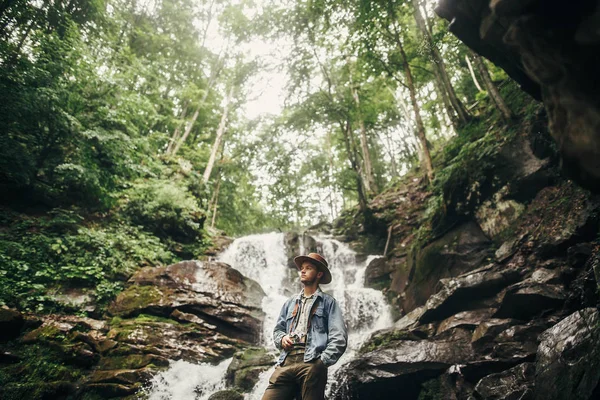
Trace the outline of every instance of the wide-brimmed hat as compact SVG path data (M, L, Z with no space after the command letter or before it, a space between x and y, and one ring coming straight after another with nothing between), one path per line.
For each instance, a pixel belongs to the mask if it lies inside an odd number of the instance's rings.
M316 266L319 271L323 272L323 276L319 283L323 284L327 284L331 282L332 278L331 272L328 268L328 264L326 260L320 255L316 253L310 253L307 255L301 255L294 258L294 261L298 269L300 270L303 262L307 261Z

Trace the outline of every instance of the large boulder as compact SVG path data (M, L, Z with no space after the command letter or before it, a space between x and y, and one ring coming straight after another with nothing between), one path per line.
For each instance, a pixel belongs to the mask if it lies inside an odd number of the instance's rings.
M538 355L535 367L535 399L542 400L585 400L595 398L600 394L600 348L597 341L600 336L600 321L598 309L593 308L586 308L570 315L543 333L540 338L541 342L538 349Z
M405 269L398 269L393 276L393 286L399 291L404 291L402 305L405 312L410 312L415 308L424 304L431 295L435 293L439 279L454 277L469 271L479 268L488 254L489 240L475 222L470 222L462 225L429 244L422 249L418 249L408 257Z
M464 310L480 308L482 304L480 300L493 297L504 288L510 284L516 282L521 277L522 271L508 268L498 269L492 264L454 278L440 280L440 290L429 298L425 305L425 309L419 320L422 323L444 319L454 314Z
M534 277L510 286L502 295L502 301L498 310L494 316L497 318L512 318L516 319L527 320L545 311L557 309L563 304L566 298L565 290L561 284L554 285L544 282L537 282Z
M0 341L8 340L16 338L20 334L21 330L25 323L23 316L19 311L2 307L4 308L0 308Z
M532 385L535 369L533 363L522 363L512 368L502 372L488 375L480 380L477 384L475 388L476 393L484 399L493 400L507 400L518 399L523 400L532 399L533 391Z
M461 364L473 360L475 356L470 345L466 342L418 340L393 340L386 345L363 355L342 368L343 380L337 388L333 399L361 399L394 398L417 399L423 382L440 375L454 364Z
M258 380L260 374L271 367L276 362L274 355L268 352L263 348L250 348L235 354L227 370L226 379L228 386L235 387L244 392L250 391L254 387Z
M217 262L185 261L165 267L150 267L141 269L129 281L129 287L119 295L109 308L109 312L114 315L128 317L145 313L168 317L176 310L183 313L192 314L206 323L206 327L227 336L255 343L259 341L264 315L260 305L265 294L258 283L245 277L240 273L226 264Z

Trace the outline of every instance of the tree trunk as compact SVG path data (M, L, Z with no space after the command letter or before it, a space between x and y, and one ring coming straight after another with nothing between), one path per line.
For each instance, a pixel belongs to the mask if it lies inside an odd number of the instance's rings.
M479 92L483 91L482 87L481 86L478 81L476 76L471 62L468 56L466 55L465 54L465 59L468 66L469 71L473 81Z
M218 76L220 75L220 72L223 66L223 60L219 59L215 62L214 68L211 70L211 74L205 91L196 110L193 115L191 121L187 125L184 133L181 139L177 143L173 149L171 156L175 156L178 151L183 144L187 139L192 130L193 126L199 115L200 110L202 106L206 100L211 89Z
M221 176L219 175L216 188L215 190L213 206L211 222L211 228L214 228L216 223L216 219L218 207L218 199L221 183Z
M398 177L399 175L398 169L397 166L396 157L394 156L394 152L392 142L388 130L385 130L384 137L385 135L385 141L387 145L387 150L390 157L391 163L391 171L392 177Z
M451 103L444 85L438 68L434 67L433 71L435 79L434 78L434 83L438 96L442 99L443 107L448 118L451 122L454 127L458 129L459 124L456 116L455 111Z
M215 141L212 148L209 160L205 169L203 176L203 181L206 183L209 179L213 168L217 153L220 147L221 141L225 133L229 110L230 105L232 101L233 93L233 83L227 95L227 96L223 112L216 136Z
M333 185L334 166L334 162L333 158L331 140L331 132L328 131L326 138L326 142L328 161L329 166L328 177L328 185L330 194L329 195L329 203L331 215L332 220L335 219L335 211L336 207L334 202L335 200L334 196L335 192Z
M431 34L427 28L423 15L421 13L419 2L418 0L412 0L414 8L414 16L418 26L430 50L433 59L434 69L438 70L443 89L447 92L448 98L458 117L459 122L463 124L469 121L469 116L461 101L459 100L448 76L444 61L438 49L434 44Z
M395 35L396 43L401 55L406 79L406 83L409 90L412 105L415 117L417 137L421 145L422 157L423 166L427 175L429 182L432 182L434 176L432 163L423 122L420 113L420 108L416 96L416 90L414 84L412 73L409 66L407 57L400 39L399 34L396 28Z
M351 166L355 173L358 198L360 211L364 214L367 210L367 201L364 190L364 185L361 173L358 164L357 160L357 156L355 147L352 143L354 142L352 132L352 127L350 121L346 121L345 124L340 122L340 125L344 139L346 149Z
M484 63L482 58L477 54L471 50L472 56L473 54L474 62L480 74L480 76L487 90L490 97L496 106L500 113L503 118L508 121L512 119L513 115L510 109L507 105L494 84L490 76L487 68Z
M178 140L181 132L181 128L184 123L184 122L180 122L177 126L168 144L167 148L165 151L166 156L167 155L171 155L170 154L173 149L174 145ZM184 121L187 113L187 109L188 105L186 101L186 103L184 106L180 115L180 118Z
M367 192L377 193L378 189L376 183L373 172L372 164L368 147L368 140L364 123L360 110L360 99L356 88L354 86L352 89L352 94L356 104L358 112L360 134L361 152L363 157L364 173L365 178L364 182Z

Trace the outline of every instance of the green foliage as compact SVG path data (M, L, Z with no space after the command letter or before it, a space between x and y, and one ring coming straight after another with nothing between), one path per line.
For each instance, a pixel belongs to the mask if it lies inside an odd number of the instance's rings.
M69 365L65 365L62 361L62 353L51 346L47 346L43 344L33 344L24 346L19 349L19 355L22 360L18 363L0 368L0 387L4 387L13 382L17 382L21 385L33 384L38 385L43 382L50 382L63 381L72 382L76 381L82 377L82 371Z
M439 379L432 379L425 382L421 385L421 390L419 394L418 400L441 400L445 399L444 393Z
M75 211L55 210L52 214L40 217L29 217L25 215L12 213L3 213L3 220L8 222L8 229L0 231L0 283L5 289L0 295L0 302L26 309L35 310L54 309L56 305L47 294L50 288L60 292L61 287L83 287L93 290L96 300L102 305L114 297L122 288L124 280L141 265L167 264L177 259L168 251L158 238L134 226L105 221L105 225L94 224L87 226L77 224L81 218Z
M391 331L383 332L375 335L368 341L359 349L359 353L362 354L369 352L381 347L387 346L396 341L406 340L410 340L417 341L422 339L410 332L404 331L393 330Z
M185 187L173 182L152 180L134 183L131 189L125 192L124 196L126 200L124 207L124 212L134 224L140 225L161 237L173 238L184 243L190 243L199 239L202 234L204 221L206 217L197 200Z

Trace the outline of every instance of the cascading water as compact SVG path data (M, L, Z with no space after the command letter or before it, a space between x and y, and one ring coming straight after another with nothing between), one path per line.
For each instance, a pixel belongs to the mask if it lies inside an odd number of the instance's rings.
M363 260L358 259L357 254L345 244L325 236L317 236L316 241L317 249L328 261L333 279L331 284L321 288L335 297L342 308L349 335L348 349L338 363L329 368L329 393L333 379L342 364L353 359L361 345L373 331L391 326L393 322L387 302L381 291L363 287L365 270L368 263L378 256L369 256ZM218 258L260 284L266 294L261 306L266 313L262 341L264 346L276 352L272 339L272 331L281 308L287 298L301 290L301 285L298 279L290 279L283 232L247 236L236 240ZM152 381L149 396L150 400L206 400L212 392L225 388L224 375L230 360L225 360L217 366L206 364L195 365L180 361L174 362L168 370L155 376ZM268 378L272 372L272 368L261 374L259 381L253 391L245 396L247 400L259 400L268 383ZM298 254L303 253L305 249L299 248Z

